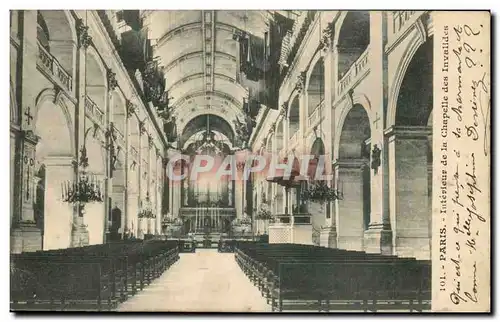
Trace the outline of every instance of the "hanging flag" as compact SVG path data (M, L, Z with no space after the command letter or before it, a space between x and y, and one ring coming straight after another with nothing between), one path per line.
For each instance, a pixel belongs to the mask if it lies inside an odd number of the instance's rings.
M278 94L282 79L280 72L279 63L281 55L281 49L283 40L292 28L294 21L279 14L275 13L273 19L270 19L269 26L269 30L260 35L250 34L246 33L240 34L235 37L239 42L239 69L237 72L236 78L249 92L247 107L250 116L255 118L262 104L274 109L278 109Z

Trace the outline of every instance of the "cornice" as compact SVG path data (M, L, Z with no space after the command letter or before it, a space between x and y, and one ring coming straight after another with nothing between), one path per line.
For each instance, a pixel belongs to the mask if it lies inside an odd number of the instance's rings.
M110 38L105 27L98 14L95 10L89 10L91 13L100 34L101 38L105 41L111 55L110 56L114 58L115 62L114 62L117 67L117 74L120 73L120 78L125 79L131 92L132 92L132 96L138 97L142 97L133 84L134 84L127 71L124 65L120 56ZM167 147L168 143L163 133L163 131L159 125L155 116L154 115L152 110L147 107L144 103L142 99L138 100L143 109L147 111L148 118L155 128L161 138L162 143Z

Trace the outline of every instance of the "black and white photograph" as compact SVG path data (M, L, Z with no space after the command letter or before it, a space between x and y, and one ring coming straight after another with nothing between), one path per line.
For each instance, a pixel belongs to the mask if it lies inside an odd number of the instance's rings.
M489 11L235 10L57 10L10 10L10 312L100 312L367 313L490 312L490 15Z

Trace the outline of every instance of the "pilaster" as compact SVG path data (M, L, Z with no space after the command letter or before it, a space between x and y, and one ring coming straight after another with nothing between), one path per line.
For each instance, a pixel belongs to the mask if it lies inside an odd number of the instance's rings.
M363 237L365 221L365 202L368 202L363 197L363 170L366 165L366 161L362 159L347 159L345 160L338 160L334 165L338 180L337 187L343 194L343 199L336 201L337 207L336 227L337 229L337 248L361 251L364 249L363 241Z
M42 238L40 229L36 227L34 219L34 210L33 208L35 192L35 175L34 171L35 159L35 148L38 141L38 137L30 129L19 133L18 139L20 143L21 151L18 159L16 173L19 185L16 192L20 194L15 200L20 202L20 215L16 218L15 213L13 219L11 241L12 252L19 253L19 252L40 250L42 246Z
M322 227L320 231L320 246L322 247L337 248L337 231L335 226L331 225L326 227Z
M369 81L373 83L381 84L370 89L369 95L371 104L371 141L370 180L370 193L371 197L370 206L370 221L369 226L364 235L365 251L372 253L392 254L392 232L389 218L388 203L389 183L388 150L387 141L384 137L385 117L385 112L384 107L387 103L387 92L388 88L387 79L387 70L386 55L384 50L386 35L386 22L383 12L374 11L370 13L370 50L369 54L370 68Z
M389 162L390 186L389 194L390 204L390 222L393 234L392 239L395 254L399 256L414 257L425 259L430 259L429 241L430 237L430 228L432 213L428 184L428 142L431 129L427 127L411 127L392 127L386 130L386 135L388 139L389 153Z

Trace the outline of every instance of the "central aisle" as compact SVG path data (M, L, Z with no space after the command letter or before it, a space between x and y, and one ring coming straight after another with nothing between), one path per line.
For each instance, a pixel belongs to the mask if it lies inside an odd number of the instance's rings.
M154 281L143 290L119 306L118 311L158 311L221 312L271 312L271 307L261 295L258 289L248 280L235 261L233 253L219 253L214 249L199 249L194 253L181 253L178 261L160 277Z

